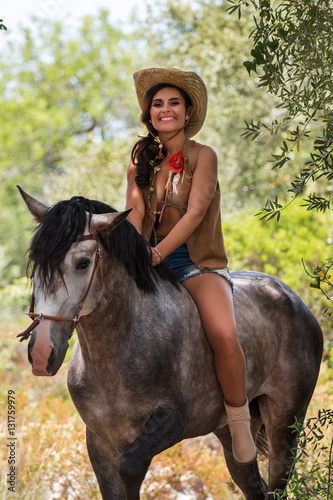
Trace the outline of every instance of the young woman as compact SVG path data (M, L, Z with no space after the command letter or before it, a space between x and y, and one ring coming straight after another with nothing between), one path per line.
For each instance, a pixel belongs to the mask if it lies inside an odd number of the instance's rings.
M216 372L224 395L229 427L232 437L234 459L241 464L251 463L256 457L256 450L250 430L250 418L246 390L246 369L244 355L238 340L234 315L232 295L233 285L227 266L227 258L223 241L220 213L220 195L216 154L211 148L189 139L201 129L205 119L207 106L207 92L202 80L196 73L159 68L151 68L135 72L134 79L139 104L142 111L141 119L148 130L148 135L137 142L132 151L132 160L128 169L127 208L132 208L130 220L152 245L152 264L157 265L163 260L175 273L178 279L194 299L199 310L206 333L214 352Z

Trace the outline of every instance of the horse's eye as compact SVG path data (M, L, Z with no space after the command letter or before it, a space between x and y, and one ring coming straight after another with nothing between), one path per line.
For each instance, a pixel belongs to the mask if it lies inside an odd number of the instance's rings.
M86 258L83 258L77 263L76 268L78 270L86 270L90 263L90 259Z

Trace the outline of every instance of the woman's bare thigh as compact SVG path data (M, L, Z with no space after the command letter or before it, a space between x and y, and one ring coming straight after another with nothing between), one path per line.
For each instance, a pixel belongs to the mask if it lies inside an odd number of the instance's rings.
M215 273L204 273L190 278L182 283L182 284L190 294L196 303L208 338L214 350L219 347L226 347L226 344L238 343L234 312L231 286L227 280Z

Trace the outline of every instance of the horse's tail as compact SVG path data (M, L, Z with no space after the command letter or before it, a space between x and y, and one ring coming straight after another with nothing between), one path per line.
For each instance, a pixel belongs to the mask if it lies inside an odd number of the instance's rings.
M264 424L260 427L257 438L256 443L257 450L260 455L266 458L268 458L268 443L266 431Z

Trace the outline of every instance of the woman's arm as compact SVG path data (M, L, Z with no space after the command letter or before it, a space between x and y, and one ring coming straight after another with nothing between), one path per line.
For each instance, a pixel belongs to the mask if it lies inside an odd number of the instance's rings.
M218 172L217 165L217 157L215 151L209 147L205 146L200 149L196 168L192 180L192 184L188 204L187 212L179 221L165 238L156 247L164 258L186 241L202 220L212 199L216 189ZM153 264L157 264L156 259L153 259Z
M136 184L135 179L136 174L136 170L135 165L131 162L129 165L127 173L127 181L126 204L126 209L132 209L128 217L129 221L135 226L137 230L141 233L141 227L145 212L145 206L142 193Z

